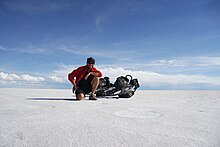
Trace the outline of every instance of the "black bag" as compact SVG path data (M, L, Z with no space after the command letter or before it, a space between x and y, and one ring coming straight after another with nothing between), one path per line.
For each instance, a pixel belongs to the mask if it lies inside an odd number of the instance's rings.
M126 75L125 77L123 76L118 77L114 83L115 84L110 83L110 81L108 77L100 78L100 81L98 89L96 91L96 96L113 96L117 95L121 98L129 98L133 96L136 89L140 87L140 86L137 79L133 79L131 75ZM129 79L128 77L130 77L130 81Z
M117 78L114 84L115 88L119 90L120 89L124 88L125 87L129 84L129 79L127 77L121 76Z
M113 86L112 83L110 83L109 77L103 77L105 78L100 78L99 83L99 88L102 87L103 88L104 87L108 88Z

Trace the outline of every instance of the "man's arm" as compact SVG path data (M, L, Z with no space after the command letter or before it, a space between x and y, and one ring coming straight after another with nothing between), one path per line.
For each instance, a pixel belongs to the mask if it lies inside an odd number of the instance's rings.
M98 77L102 77L102 73L98 70L95 68L94 68L91 73L92 75Z
M90 75L92 75L96 77L99 77L100 74L96 72L90 72Z
M79 88L78 87L76 83L75 77L77 72L75 69L74 71L69 74L68 73L68 78L71 83L72 83L75 90Z
M95 68L94 67L93 71L88 73L85 77L86 80L89 76L90 75L92 75L96 77L101 77L102 75L102 73L98 70Z
M78 69L74 70L70 73L68 75L68 80L75 86L76 85L75 81L76 83L75 79L77 72L77 70Z

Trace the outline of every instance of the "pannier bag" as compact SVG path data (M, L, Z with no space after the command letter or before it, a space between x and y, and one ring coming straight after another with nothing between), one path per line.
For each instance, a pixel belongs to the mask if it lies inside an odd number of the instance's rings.
M110 83L109 77L100 78L100 81L98 89L96 91L96 95L97 97L106 96L114 96L118 95L119 98L129 98L133 96L137 88L141 87L140 86L137 79L133 79L131 75L125 75L127 76L122 76L118 77L114 83L115 84ZM131 78L128 78L129 77Z

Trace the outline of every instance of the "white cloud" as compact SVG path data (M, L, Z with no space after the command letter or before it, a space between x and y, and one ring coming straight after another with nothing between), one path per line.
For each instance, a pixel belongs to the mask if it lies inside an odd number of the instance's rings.
M149 64L146 65L153 66L187 66L187 63L182 60L174 59L168 60L165 59L161 60L153 61Z
M27 74L23 74L19 77L21 77L21 80L32 82L40 82L46 80L42 77L37 77L31 76Z
M36 83L41 82L45 80L43 77L36 76L32 76L27 74L20 74L22 75L8 73L0 72L0 80L5 82L9 82L16 83L16 81L20 81L21 83L21 81L26 82Z
M20 49L16 49L16 50L24 53L33 54L47 54L50 50L46 48L33 46L34 45L28 45L27 47Z
M186 85L195 84L203 84L220 85L220 77L210 77L202 75L186 75L180 74L170 75L162 74L154 72L146 71L138 71L126 70L122 68L100 68L104 75L108 75L110 77L115 80L116 77L123 75L129 74L133 76L134 78L138 78L139 82L144 85L146 86L149 85L158 85L162 84L175 85L183 85L188 84Z
M183 74L165 74L154 72L142 70L131 70L125 69L121 67L112 66L108 66L98 65L100 66L95 66L103 73L103 77L105 76L109 77L111 82L112 82L113 84L117 77L122 76L128 75L132 75L134 77L132 78L137 78L142 88L143 87L148 87L157 88L164 87L169 90L169 87L177 87L177 90L179 87L183 87L186 89L196 88L198 89L202 87L207 87L211 86L215 88L220 86L220 77L212 77L200 74L193 74L189 75ZM11 74L3 72L0 72L0 84L5 85L21 85L36 84L41 87L44 86L53 85L57 85L58 88L60 83L61 84L65 84L69 83L68 78L68 74L78 67L80 66L78 65L60 65L59 69L58 69L54 71L49 75L45 75L44 77L40 76L32 76L28 74L22 74L20 75L11 73Z
M53 81L51 82L64 83L68 82L68 73L70 73L73 69L78 67L80 65L73 65L75 66L68 65L70 66L65 65L61 65L60 64L59 69L55 70L49 75L48 74L48 79L51 80Z
M24 47L22 48L7 48L3 46L0 45L0 50L5 51L12 52L10 51L16 52L14 51L18 52L32 54L49 54L47 53L52 52L49 48L43 47L34 46L33 44L29 44Z
M197 64L195 65L200 66L220 66L220 57L207 57L209 56L205 57L206 56L202 57L195 57L194 59Z
M151 63L147 64L144 65L153 66L174 66L176 67L181 66L179 67L186 66L190 66L188 67L197 66L219 66L220 64L220 57L216 56L217 57L205 56L200 56L196 57L185 57L169 59L165 59L153 61Z
M49 76L49 80L50 79L55 82L61 83L65 83L66 81L67 80L63 77L53 76Z
M110 81L113 83L116 79L116 78L120 76L131 75L134 77L132 78L137 78L142 86L144 87L149 86L156 86L165 85L169 86L171 85L175 86L188 85L192 85L196 84L201 85L211 85L216 86L216 85L220 86L220 77L211 77L199 74L192 75L176 74L171 75L167 74L162 74L154 72L148 71L144 71L138 70L140 71L131 70L127 70L123 68L119 67L113 67L97 66L97 70L98 68L103 74L103 76L106 76L110 77ZM67 75L74 69L78 67L77 65L70 65L68 66L62 65L60 69L55 71L52 76L59 77L58 79L54 78L53 81L58 81L67 82Z

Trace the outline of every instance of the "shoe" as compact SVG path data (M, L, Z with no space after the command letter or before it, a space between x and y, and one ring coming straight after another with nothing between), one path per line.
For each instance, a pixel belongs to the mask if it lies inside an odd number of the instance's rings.
M89 96L89 100L97 100L96 96L94 95L96 94L92 94Z

